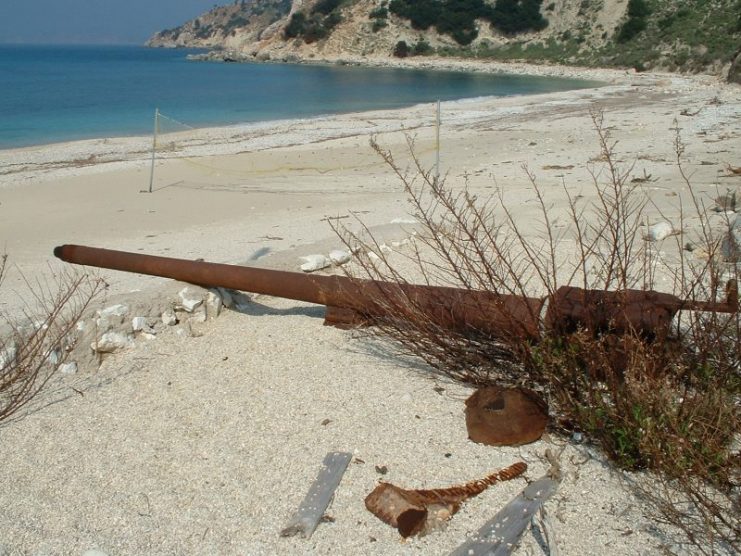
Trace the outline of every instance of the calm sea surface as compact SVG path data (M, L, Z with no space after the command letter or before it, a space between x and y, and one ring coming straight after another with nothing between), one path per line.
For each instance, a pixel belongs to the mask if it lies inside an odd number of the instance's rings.
M592 82L562 79L390 69L276 64L232 64L186 61L189 50L154 49L132 46L0 46L0 149L80 139L143 134L150 133L155 107L167 115L193 127L206 127L376 109L398 108L418 103L493 95L531 94L588 87Z

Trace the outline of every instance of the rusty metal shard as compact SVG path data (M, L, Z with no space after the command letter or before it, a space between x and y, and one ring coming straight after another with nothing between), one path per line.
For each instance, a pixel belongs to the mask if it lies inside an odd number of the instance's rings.
M483 479L457 486L442 489L420 490L408 490L389 483L382 482L365 498L366 508L384 522L396 528L404 538L429 532L448 519L459 510L462 503L479 494L495 483L513 479L525 472L527 465L523 462L518 462L506 468L491 474Z
M330 452L324 458L322 467L317 478L311 486L308 493L295 514L288 524L281 532L281 536L287 537L300 534L305 538L311 537L322 518L339 484L352 457L352 453L340 452Z
M542 436L548 421L548 406L537 393L523 388L504 388L492 386L479 389L466 400L466 424L469 437L473 442L494 446L517 446L534 442Z

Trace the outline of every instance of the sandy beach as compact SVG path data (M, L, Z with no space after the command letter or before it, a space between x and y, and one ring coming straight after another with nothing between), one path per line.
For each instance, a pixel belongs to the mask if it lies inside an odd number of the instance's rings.
M472 389L446 380L357 333L322 326L324 307L256 295L251 303L179 334L174 326L103 359L100 366L57 377L29 412L0 425L0 554L80 554L94 547L108 554L448 554L527 485L523 478L496 485L465 504L445 530L407 541L364 509L363 500L380 479L408 488L433 488L468 482L520 460L528 463L527 479L536 479L546 472L545 449L562 449L564 480L547 506L560 554L660 554L667 548L690 553L647 515L645 507L620 484L630 477L611 469L593 447L553 436L520 448L492 448L467 440L462 404ZM428 167L435 162L435 113L432 104L403 109L194 131L165 137L157 156L152 193L148 193L151 137L105 139L0 151L0 237L11 264L0 292L0 310L13 316L21 311L28 281L49 281L65 267L51 255L56 244L72 243L182 258L298 270L301 256L341 247L326 219L338 217L350 225L355 215L393 240L409 237L409 227L389 223L411 216L400 183L369 145L372 136L404 166L410 161L405 138L413 136L418 157ZM450 187L467 186L481 197L503 188L505 201L525 222L537 212L524 164L543 186L555 215L566 208L563 186L576 195L593 196L589 169L600 153L590 114L601 109L621 162L636 176L652 176L642 187L654 203L648 214L678 222L680 203L690 199L675 165L674 140L676 127L686 147L683 162L697 194L710 206L719 192L741 189L741 176L727 176L726 165L741 166L741 89L712 77L473 63L448 63L466 71L509 71L588 78L606 83L600 88L531 96L471 99L441 104L440 165ZM330 522L322 523L309 540L279 536L305 494L327 451L350 451L354 457L329 509ZM159 279L100 270L109 287L100 307L117 303L144 306L183 287ZM516 554L544 554L529 532Z

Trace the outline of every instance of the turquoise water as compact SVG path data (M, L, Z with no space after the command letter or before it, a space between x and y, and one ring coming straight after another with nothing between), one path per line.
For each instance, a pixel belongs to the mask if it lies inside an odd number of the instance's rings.
M593 82L551 78L372 68L278 64L232 64L186 61L188 50L154 49L131 46L0 46L0 149L80 139L145 134L150 133L155 107L167 115L193 127L206 127L378 109L398 108L424 102L496 95L532 94L593 86Z

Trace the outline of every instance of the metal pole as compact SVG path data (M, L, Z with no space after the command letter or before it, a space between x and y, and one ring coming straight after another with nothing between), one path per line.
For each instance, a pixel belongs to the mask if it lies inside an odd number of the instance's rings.
M158 127L158 123L159 113L158 108L155 109L154 124L153 136L152 151L151 162L150 177L148 193L153 193L153 184L155 164L155 158L157 141Z
M441 122L440 111L440 100L438 100L436 107L436 160L435 183L436 188L439 182L440 174L440 126Z

